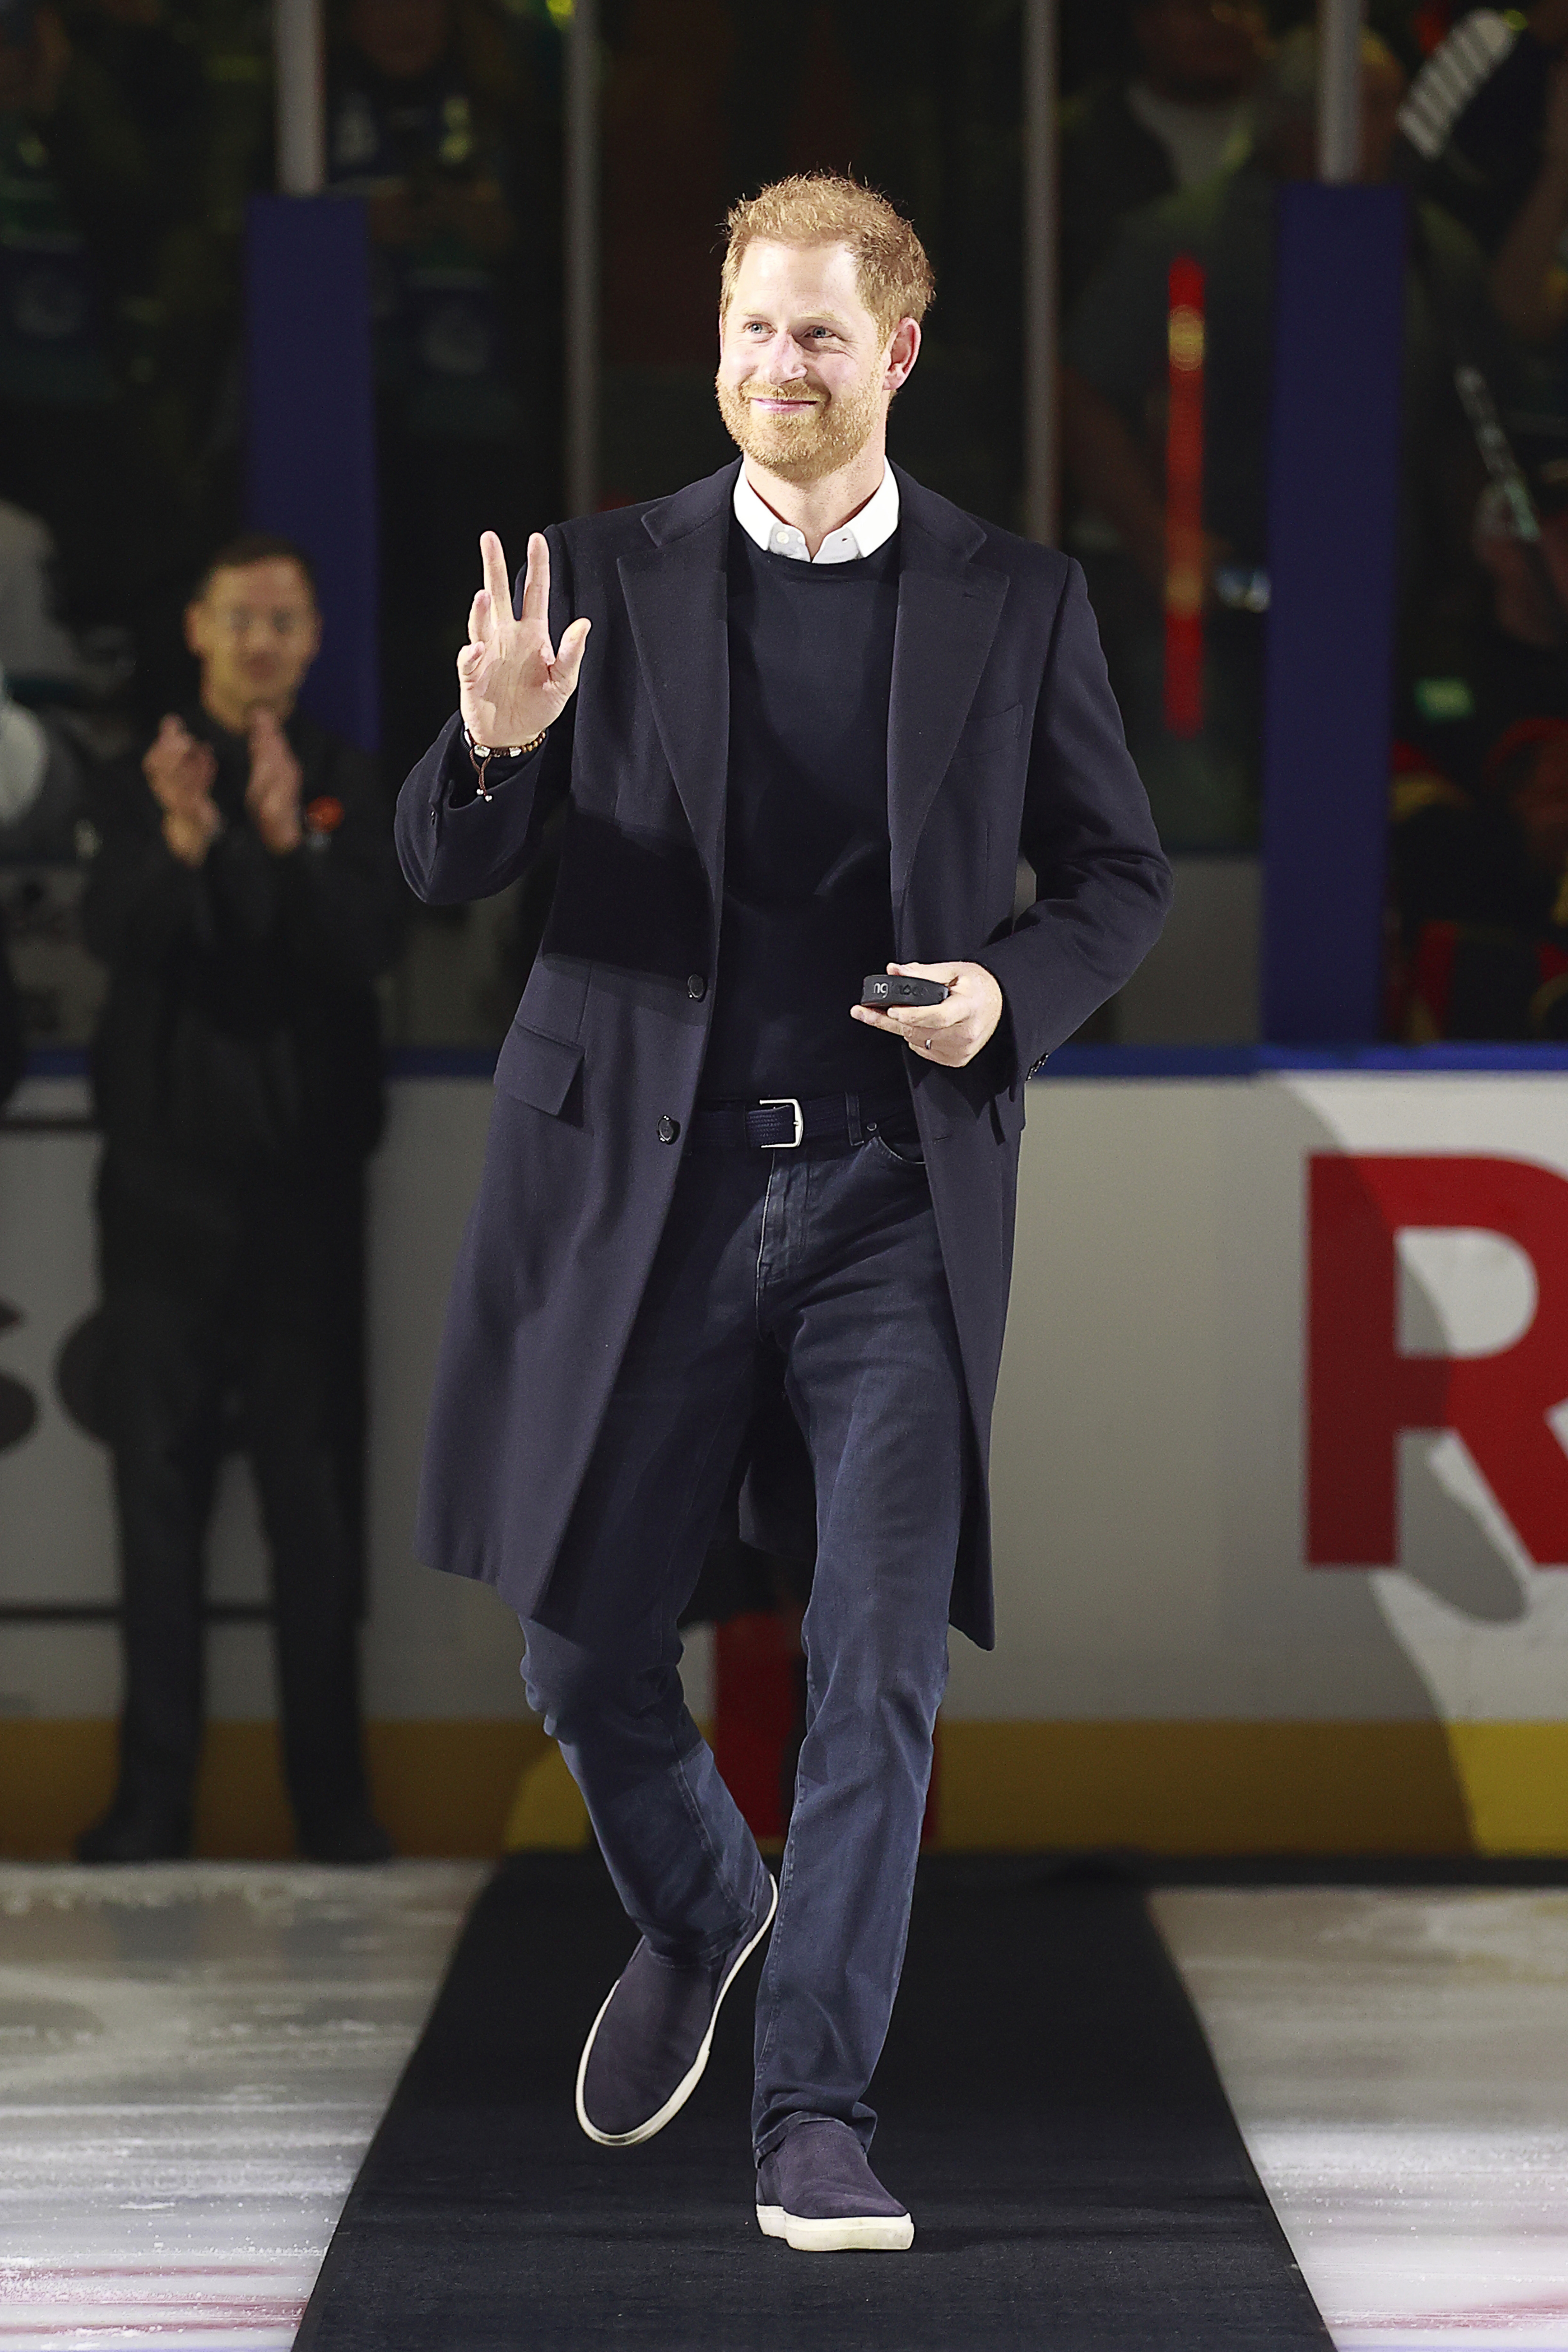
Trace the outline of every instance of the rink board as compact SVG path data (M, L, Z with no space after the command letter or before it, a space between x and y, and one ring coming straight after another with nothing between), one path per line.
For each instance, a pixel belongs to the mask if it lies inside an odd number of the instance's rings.
M1559 1070L1342 1072L1306 1068L1222 1076L1053 1078L1032 1087L1021 1169L1015 1280L993 1454L999 1644L988 1655L956 1638L940 1761L940 1842L956 1845L1142 1843L1165 1851L1568 1851L1568 1081ZM493 1851L525 1765L538 1765L529 1836L576 1835L517 1686L516 1625L493 1596L419 1569L409 1540L423 1422L447 1275L478 1173L490 1089L475 1076L402 1076L372 1181L371 1595L364 1661L378 1784L405 1842L425 1851ZM0 1435L33 1412L32 1429L0 1450L0 1601L91 1606L113 1600L114 1561L106 1456L67 1412L56 1377L62 1347L93 1306L91 1186L97 1151L75 1079L31 1079L0 1137ZM118 1672L110 1622L0 1622L0 1845L46 1847L105 1779ZM212 1633L208 1836L279 1837L267 1628L240 1622ZM231 1601L262 1598L266 1570L247 1476L236 1463L225 1478L213 1547L212 1591ZM689 1659L694 1704L705 1712L703 1642Z

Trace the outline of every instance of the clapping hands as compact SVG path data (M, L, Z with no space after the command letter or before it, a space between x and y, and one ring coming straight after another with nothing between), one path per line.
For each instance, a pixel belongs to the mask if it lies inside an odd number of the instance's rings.
M162 810L164 838L173 856L193 869L202 866L224 823L212 796L218 766L212 747L193 735L178 717L166 715L143 761L143 772ZM275 855L286 855L298 847L301 838L301 771L278 719L271 710L256 710L249 724L250 772L245 800L246 809L265 846Z
M148 782L162 810L164 838L171 851L182 863L195 868L202 864L223 823L210 794L217 772L215 756L210 746L194 738L178 717L166 715L141 765Z
M276 855L287 855L299 846L302 832L300 811L302 772L275 712L258 709L253 716L249 730L251 762L245 805L266 847Z

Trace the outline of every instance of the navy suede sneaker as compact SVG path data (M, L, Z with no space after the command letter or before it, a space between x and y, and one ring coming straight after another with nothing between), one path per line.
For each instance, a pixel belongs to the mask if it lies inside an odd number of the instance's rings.
M878 2183L856 2134L837 2119L812 2117L794 2126L758 2169L757 2216L764 2235L782 2239L798 2251L905 2250L914 2242L914 2224L908 2212Z
M703 1966L683 1965L656 1956L643 1938L603 2003L585 2042L577 2076L576 2112L583 2131L601 2146L632 2146L651 2138L671 2120L692 2095L706 2066L720 2007L736 1976L768 1930L777 1906L778 1886L769 1874L767 1910L725 1955Z

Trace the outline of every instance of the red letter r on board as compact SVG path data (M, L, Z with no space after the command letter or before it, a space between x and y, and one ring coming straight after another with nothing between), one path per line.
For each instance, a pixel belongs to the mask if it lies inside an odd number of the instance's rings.
M1533 1163L1504 1158L1314 1155L1310 1162L1307 1559L1312 1565L1392 1566L1397 1563L1397 1440L1403 1430L1448 1430L1459 1434L1532 1560L1542 1566L1568 1563L1568 1458L1546 1415L1568 1397L1568 1179ZM1405 1228L1478 1228L1501 1234L1525 1252L1534 1265L1539 1296L1533 1321L1515 1343L1488 1356L1457 1358L1408 1357L1398 1352L1396 1235Z

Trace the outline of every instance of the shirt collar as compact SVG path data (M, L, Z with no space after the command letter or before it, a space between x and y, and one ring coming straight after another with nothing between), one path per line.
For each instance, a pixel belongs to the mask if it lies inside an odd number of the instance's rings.
M819 564L839 563L868 556L881 547L899 526L900 502L896 477L885 460L883 479L869 501L841 528L828 535L814 559L810 558L804 534L778 518L749 484L743 465L737 474L733 497L734 515L754 542L763 550L803 562L813 561Z

